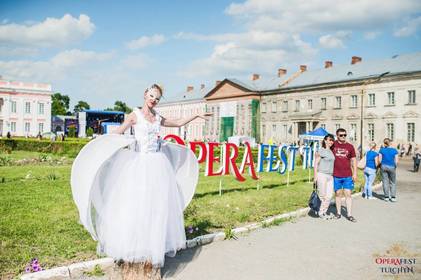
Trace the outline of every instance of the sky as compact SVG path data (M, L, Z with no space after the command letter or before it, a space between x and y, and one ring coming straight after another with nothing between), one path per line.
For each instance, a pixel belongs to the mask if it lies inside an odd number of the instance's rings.
M307 65L309 70L323 68L325 60L331 60L334 64L349 64L353 55L360 56L364 61L388 58L394 55L421 51L421 0L263 0L223 1L184 0L162 1L116 1L102 0L42 1L0 0L0 74L4 79L52 84L53 91L68 95L71 100L71 108L80 100L87 101L95 110L111 107L117 99L126 102L130 107L142 105L144 90L154 82L164 87L164 97L182 96L188 85L198 88L203 83L210 89L215 85L215 81L230 78L249 79L254 72L263 76L276 76L278 68L286 68L290 74L297 71L300 65Z

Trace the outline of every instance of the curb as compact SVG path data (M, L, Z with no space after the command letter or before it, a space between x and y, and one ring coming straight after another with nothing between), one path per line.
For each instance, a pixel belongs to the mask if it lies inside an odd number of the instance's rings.
M49 269L43 271L32 273L23 274L20 278L22 280L59 280L80 279L87 278L86 273L93 271L98 265L105 274L112 274L116 273L115 264L113 258L101 258L99 259L76 263L66 266ZM238 234L247 233L260 228L264 227L265 224L269 224L277 220L281 220L301 217L307 215L310 210L309 206L294 211L274 216L267 218L262 221L249 224L248 225L232 229L232 234ZM218 241L226 240L226 234L223 232L217 232L196 237L186 241L186 248L191 248L212 243ZM371 189L376 190L380 188L382 184L379 183L374 185ZM352 194L352 198L361 197L362 192ZM331 200L330 205L335 205L335 201Z

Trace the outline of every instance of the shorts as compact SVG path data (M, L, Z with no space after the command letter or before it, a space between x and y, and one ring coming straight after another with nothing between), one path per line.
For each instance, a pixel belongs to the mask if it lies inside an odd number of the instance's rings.
M334 189L335 193L337 190L343 189L347 189L352 191L354 188L354 183L352 179L352 177L334 177Z

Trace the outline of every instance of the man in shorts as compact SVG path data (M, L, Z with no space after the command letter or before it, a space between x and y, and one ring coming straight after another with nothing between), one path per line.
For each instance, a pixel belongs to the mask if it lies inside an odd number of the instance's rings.
M343 194L345 197L347 212L347 219L352 222L356 222L356 219L352 215L352 191L354 188L354 183L357 178L357 163L355 150L352 144L348 143L346 139L347 134L345 129L339 128L336 132L337 139L334 143L332 150L335 158L333 174L334 180L334 187L337 212L335 216L337 219L341 218L341 202Z

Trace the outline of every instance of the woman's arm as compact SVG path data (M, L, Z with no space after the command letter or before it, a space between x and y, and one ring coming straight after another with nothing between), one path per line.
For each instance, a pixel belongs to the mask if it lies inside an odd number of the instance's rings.
M165 127L179 127L183 126L196 119L197 118L201 118L205 120L207 119L205 118L212 115L212 113L206 113L204 114L200 114L194 115L190 117L181 119L167 119L163 117L162 117L161 121L161 125Z
M377 168L380 164L380 154L378 154L375 158L375 165Z
M314 181L318 180L317 179L317 175L318 169L317 171L318 165L319 163L321 158L319 153L317 151L315 154L314 169Z
M131 126L135 124L137 120L136 116L134 112L133 112L128 115L128 117L124 120L123 124L114 131L114 134L122 134Z
M397 166L399 161L399 158L397 153L394 158L395 164L395 166Z

